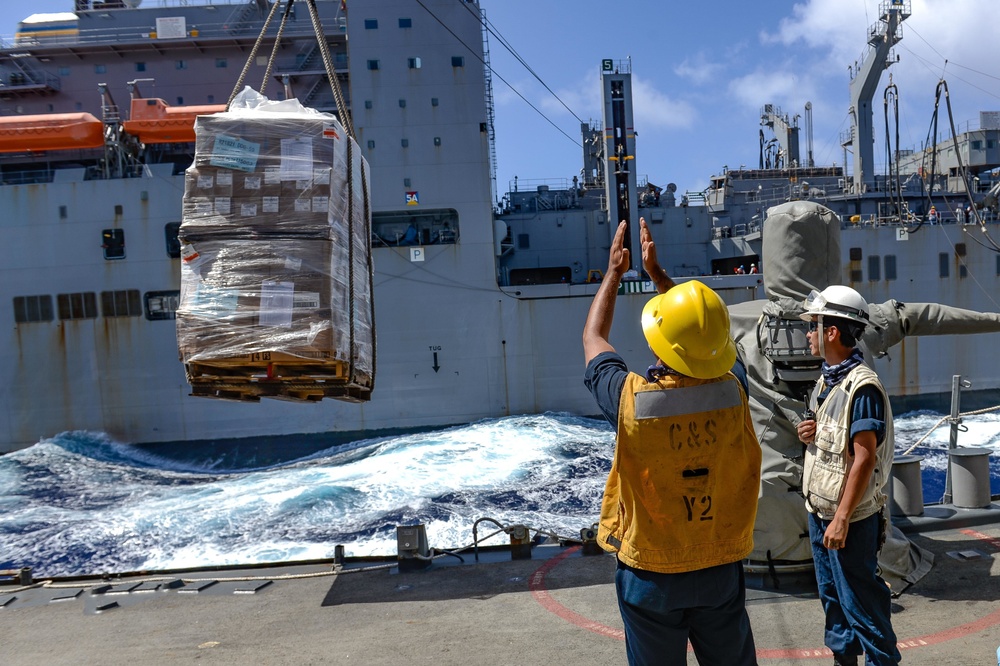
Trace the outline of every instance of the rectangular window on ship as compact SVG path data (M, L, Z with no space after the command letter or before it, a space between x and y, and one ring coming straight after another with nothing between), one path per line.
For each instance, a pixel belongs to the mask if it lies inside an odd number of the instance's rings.
M13 298L14 315L15 323L22 323L46 321L53 321L53 312L52 299L51 295L39 295L37 296L21 296Z
M101 309L104 317L135 317L142 316L143 312L139 290L135 289L128 290L101 291Z
M57 307L60 320L92 319L98 316L97 310L96 297L95 292L81 292L79 293L57 294Z

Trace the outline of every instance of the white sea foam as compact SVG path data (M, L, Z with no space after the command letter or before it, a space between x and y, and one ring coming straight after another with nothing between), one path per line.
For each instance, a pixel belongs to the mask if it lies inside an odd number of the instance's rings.
M343 544L349 556L394 555L396 525L425 523L430 546L450 550L472 544L472 524L481 517L574 538L597 519L604 484L614 448L613 433L608 423L558 414L489 419L462 427L364 441L311 453L290 462L259 465L253 453L244 466L235 459L181 460L110 440L100 433L66 433L0 459L0 541L5 545L0 568L32 566L38 576L290 561L333 557L335 545ZM988 414L966 418L960 443L997 449L1000 444L1000 415ZM905 451L941 419L941 414L916 412L896 417L897 451ZM931 475L943 471L949 435L946 423L918 448ZM478 530L480 538L496 530L494 523L484 520ZM489 543L507 543L508 536L499 533Z

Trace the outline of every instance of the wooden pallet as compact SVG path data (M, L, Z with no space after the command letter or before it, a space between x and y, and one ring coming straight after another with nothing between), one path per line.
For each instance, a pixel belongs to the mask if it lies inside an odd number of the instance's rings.
M316 380L346 382L350 375L350 366L348 362L329 358L304 358L277 352L244 355L243 356L207 360L184 364L189 382L242 378L250 381L273 380L295 380L301 378Z
M258 402L263 397L300 402L316 402L329 398L353 402L364 402L370 399L371 388L351 377L351 368L348 362L329 358L328 354L317 354L317 358L305 358L281 352L265 352L239 356L207 360L185 364L187 378L192 387L191 395L243 402Z
M316 402L329 398L355 403L370 401L371 388L345 384L338 385L319 382L305 383L301 382L267 381L244 381L207 380L192 383L192 396L244 402L259 402L262 397L299 402Z

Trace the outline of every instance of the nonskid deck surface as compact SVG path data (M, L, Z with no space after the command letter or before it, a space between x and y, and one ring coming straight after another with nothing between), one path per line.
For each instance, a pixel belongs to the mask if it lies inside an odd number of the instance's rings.
M543 545L534 547L531 560L511 560L506 552L484 553L476 564L471 553L438 559L425 571L399 573L395 567L349 574L357 565L349 563L347 572L332 576L330 564L306 565L177 574L156 580L82 581L15 591L12 586L0 587L0 662L10 665L207 663L212 664L478 664L527 661L547 663L616 664L625 662L623 635L613 587L614 557L607 555L583 556L579 548ZM905 664L943 666L993 663L1000 638L1000 525L996 522L909 534L915 542L934 553L935 563L929 574L893 600L893 619ZM761 665L824 664L833 661L823 645L823 616L814 590L801 579L787 579L776 588L751 584L746 598Z

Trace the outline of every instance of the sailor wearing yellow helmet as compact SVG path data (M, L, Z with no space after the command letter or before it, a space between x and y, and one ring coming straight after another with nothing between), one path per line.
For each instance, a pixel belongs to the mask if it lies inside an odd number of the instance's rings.
M694 279L676 286L656 260L655 246L644 220L640 220L643 265L661 292L647 303L640 317L644 335L657 360L643 375L630 372L608 340L619 283L630 266L629 250L624 245L626 222L621 222L612 245L608 269L589 312L582 337L587 368L584 380L606 418L617 427L616 450L603 497L598 537L602 549L617 553L616 590L625 633L629 664L686 664L686 649L689 639L699 663L732 666L756 664L755 647L746 609L742 560L751 552L760 476L761 450L753 429L748 405L746 375L729 330L729 311L716 293Z

